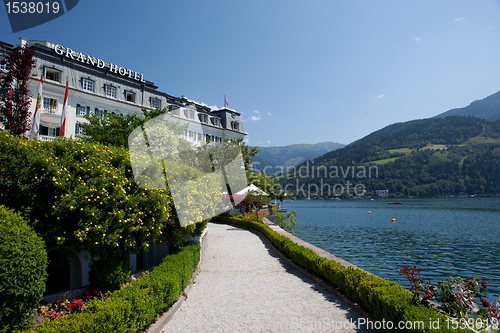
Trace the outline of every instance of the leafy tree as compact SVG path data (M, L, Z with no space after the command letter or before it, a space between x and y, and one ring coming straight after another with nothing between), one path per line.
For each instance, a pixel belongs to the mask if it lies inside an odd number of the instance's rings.
M30 50L24 46L18 46L17 48L13 48L0 63L6 66L7 73L0 80L0 112L0 121L9 132L16 136L25 137L30 128L31 122L29 109L31 102L31 94L28 87L32 70L36 65L36 61L33 57L34 51Z
M143 108L142 112L143 118L137 114L138 113L122 115L118 112L113 112L107 111L103 118L92 115L84 117L88 120L88 123L82 123L81 126L82 127L84 136L83 140L88 142L104 144L127 148L129 135L138 127L142 126L146 122L164 113L168 112L168 108L151 110Z
M259 192L255 191L249 191L241 204L246 205L252 208L252 211L254 211L256 215L256 221L260 220L259 219L258 213L261 208L266 204L270 203L270 199L268 196L264 195Z
M296 211L287 212L286 216L280 212L278 207L274 207L273 209L273 213L272 220L280 227L286 231L292 234L294 234L294 230L293 228L297 226L296 222L297 220L297 216Z
M258 147L251 147L246 144L243 139L244 138L240 138L233 140L233 141L241 147L241 151L243 156L243 158L245 165L245 170L249 171L251 169L250 165L251 167L252 160L251 162L251 157L255 156L260 151Z

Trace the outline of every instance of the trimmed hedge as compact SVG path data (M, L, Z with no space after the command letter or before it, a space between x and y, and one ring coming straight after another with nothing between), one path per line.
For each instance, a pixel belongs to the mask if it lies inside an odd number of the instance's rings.
M396 331L398 323L417 322L422 321L426 327L403 329L409 332L471 332L463 329L455 330L447 326L447 317L438 313L433 309L411 304L411 296L410 292L397 283L377 277L362 270L350 267L346 267L335 261L323 258L310 249L306 248L295 243L287 237L281 235L266 225L261 223L224 216L220 216L213 220L259 231L270 240L272 244L296 263L315 275L329 282L345 294L348 298L357 303L370 315L371 319L378 321L392 322ZM439 320L439 327L430 327L430 323Z
M128 286L113 293L110 298L94 301L80 313L58 318L53 321L46 321L37 327L36 332L46 333L83 332L139 332L143 330L176 302L180 295L191 279L193 272L196 268L200 259L200 244L192 244L184 247L176 253L165 257L162 263L151 272Z
M11 332L15 329L22 329L28 327L32 319L28 316L39 304L43 296L47 274L46 269L48 265L48 260L44 242L19 214L0 205L0 332Z

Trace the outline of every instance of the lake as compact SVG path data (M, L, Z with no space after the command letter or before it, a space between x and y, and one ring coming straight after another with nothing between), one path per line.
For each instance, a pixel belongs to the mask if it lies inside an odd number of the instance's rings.
M492 300L500 294L500 198L438 198L434 199L401 199L402 204L387 204L393 200L384 199L342 200L305 200L280 203L290 211L296 210L298 219L294 235L380 277L397 282L409 289L410 285L399 271L404 266L416 266L423 269L421 276L424 281L430 280L434 284L455 274L466 278L470 276L480 278L488 284L488 300Z

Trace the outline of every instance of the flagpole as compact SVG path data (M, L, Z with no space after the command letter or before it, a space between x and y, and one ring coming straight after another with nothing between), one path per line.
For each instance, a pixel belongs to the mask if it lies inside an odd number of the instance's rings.
M61 117L61 124L59 134L60 137L65 137L66 123L67 106L68 94L68 85L69 85L68 81L68 77L66 77L67 81L65 94L62 112Z

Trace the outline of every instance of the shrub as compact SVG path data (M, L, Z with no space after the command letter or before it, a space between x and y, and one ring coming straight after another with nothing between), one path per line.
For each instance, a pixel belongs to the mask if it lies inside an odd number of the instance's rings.
M106 292L116 290L129 281L131 272L130 267L129 257L109 254L110 255L102 256L98 259L93 261L90 266L89 278L89 282L91 286L102 292Z
M28 313L38 306L45 290L46 270L48 264L47 255L44 247L44 243L37 235L17 213L0 206L0 318L1 332L7 332L25 327L29 322Z

